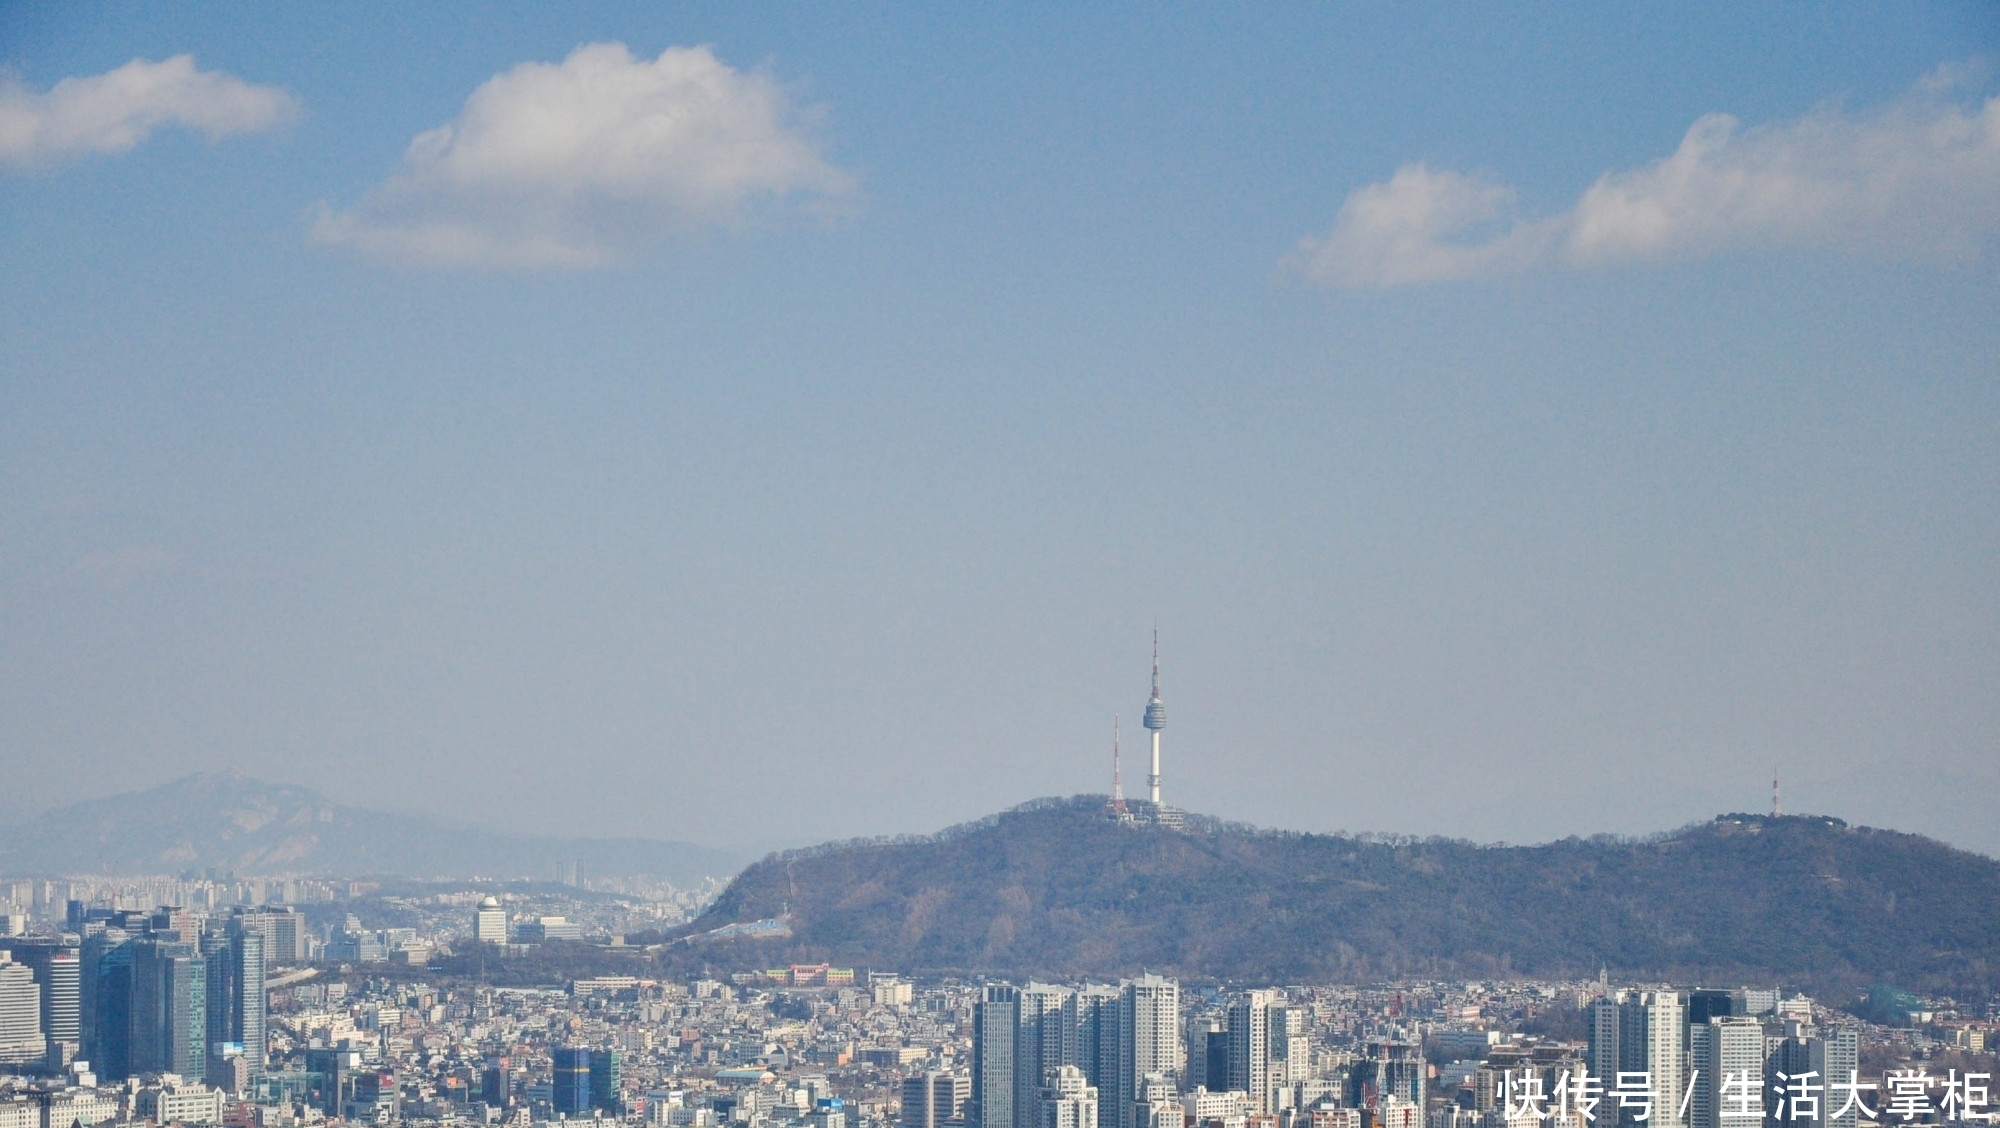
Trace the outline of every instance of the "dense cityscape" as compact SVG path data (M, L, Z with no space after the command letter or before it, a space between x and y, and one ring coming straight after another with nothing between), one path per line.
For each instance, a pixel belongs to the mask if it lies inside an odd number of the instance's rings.
M0 1128L2000 1128L2000 0L1602 4L830 4L9 1L0 18Z
M0 964L0 1128L61 1128L110 1122L221 1123L249 1128L319 1122L531 1125L582 1119L683 1126L843 1128L1575 1128L1594 1123L1692 1128L1821 1119L1832 1125L1980 1122L1991 1110L1993 1011L1879 988L1848 1011L1772 986L1719 989L1584 982L1396 982L1372 986L1197 984L1149 974L1101 984L1003 983L814 964L675 980L647 973L662 936L713 894L653 885L614 895L588 890L572 865L555 881L501 894L470 888L394 897L365 882L99 879L7 882ZM563 952L633 961L637 974L595 974L527 986L495 982ZM758 932L758 921L710 931L714 945Z

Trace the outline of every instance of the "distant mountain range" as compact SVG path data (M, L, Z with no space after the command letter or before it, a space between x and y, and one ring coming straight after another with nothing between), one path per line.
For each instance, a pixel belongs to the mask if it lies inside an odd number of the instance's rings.
M0 828L0 873L18 875L75 873L168 874L217 869L243 876L314 875L431 878L551 878L558 863L579 862L586 877L649 875L683 886L730 876L748 859L732 853L681 842L634 838L598 839L518 836L412 815L369 811L336 804L310 788L264 782L234 773L203 773L152 789L78 803Z
M1108 821L1102 795L1040 801L933 837L835 845L774 855L745 869L685 935L701 960L756 968L807 960L912 971L1108 977L1150 970L1203 978L1284 983L1369 980L1396 977L1595 976L1602 966L1623 982L1776 983L1839 994L1879 980L1983 1003L2000 985L2000 862L1914 835L1855 827L1827 817L1731 815L1651 839L1571 839L1535 846L1481 846L1461 841L1280 833L1193 819L1187 832ZM790 931L769 939L705 939L721 925L776 918Z

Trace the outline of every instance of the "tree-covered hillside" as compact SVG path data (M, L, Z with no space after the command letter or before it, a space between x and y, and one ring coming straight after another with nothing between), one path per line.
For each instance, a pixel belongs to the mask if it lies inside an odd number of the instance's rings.
M1836 993L1881 980L1980 999L1991 993L2000 964L2000 863L1915 835L1853 827L1828 817L1731 815L1650 840L1575 839L1524 847L1267 832L1195 819L1187 832L1115 823L1102 816L1102 796L1042 801L929 838L841 844L772 856L744 871L687 935L711 961L758 966L811 958L874 968L1107 977L1147 969L1195 977L1290 982L1372 979L1412 974L1479 977L1510 974L1594 976L1601 965L1620 979L1724 983L1776 981ZM783 915L792 929L789 939L703 942L699 934L725 924Z

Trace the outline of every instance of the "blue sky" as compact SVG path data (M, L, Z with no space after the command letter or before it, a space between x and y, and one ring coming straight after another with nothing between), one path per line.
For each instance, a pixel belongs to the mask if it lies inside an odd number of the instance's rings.
M1534 841L1571 833L1646 832L1767 803L1774 768L1787 804L1999 852L2000 610L2000 101L2000 22L1989 5L1129 8L603 6L6 6L0 17L0 755L14 812L230 766L359 802L521 827L739 843L927 830L1036 796L1107 788L1111 715L1140 713L1155 619L1165 648L1168 800L1258 824Z

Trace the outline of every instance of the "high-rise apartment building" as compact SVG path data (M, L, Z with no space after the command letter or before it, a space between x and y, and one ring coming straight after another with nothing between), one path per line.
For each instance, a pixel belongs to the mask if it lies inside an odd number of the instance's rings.
M1810 1039L1807 1045L1807 1066L1816 1073L1822 1085L1849 1084L1858 1080L1859 1055L1858 1034L1854 1029L1823 1029L1818 1036ZM1859 1114L1855 1108L1844 1108L1846 1101L1833 1095L1830 1086L1821 1106L1820 1128L1858 1128Z
M1683 1117L1683 1098L1687 1079L1685 998L1676 991L1629 992L1619 1005L1618 1064L1612 1074L1599 1074L1615 1082L1617 1072L1644 1072L1650 1076L1652 1106L1644 1128L1688 1128ZM1628 1126L1640 1123L1636 1106L1620 1109L1620 1123Z
M974 1112L970 1128L1015 1128L1015 1103L1016 1081L1015 1049L1020 1009L1019 990L1011 986L991 985L984 988L974 1008L972 1092Z
M1227 1012L1228 1051L1226 1089L1242 1091L1247 1094L1253 1107L1260 1113L1270 1112L1271 1011L1278 999L1277 992L1270 990L1252 990L1245 993L1229 1006Z
M1072 1064L1052 1068L1048 1074L1048 1082L1040 1091L1037 1102L1038 1114L1036 1128L1098 1128L1098 1090L1090 1085L1083 1071Z
M1586 1058L1587 1074L1605 1080L1607 1084L1615 1084L1615 1078L1621 1067L1622 1058L1621 1045L1622 1016L1621 1005L1616 997L1607 994L1592 1001L1588 1006L1585 1013L1587 1043Z
M1100 1106L1100 1123L1106 1128L1135 1128L1141 1088L1149 1075L1158 1075L1162 1083L1177 1086L1181 1074L1180 997L1178 981L1151 974L1121 982L1120 990L1118 1058L1106 1108Z
M1226 1090L1227 1070L1227 1034L1223 1016L1211 1013L1193 1015L1188 1019L1184 1057L1183 1085L1190 1091L1197 1088L1213 1091ZM1222 1054L1218 1064L1211 1064L1208 1055L1211 1036L1220 1039Z
M1039 1107L1053 1071L1075 1063L1078 1038L1078 1005L1075 993L1068 988L1031 982L1019 991L1015 1059L1014 1128L1036 1128L1041 1115Z
M1717 1016L1688 1027L1689 1105L1688 1128L1759 1128L1765 1113L1763 1098L1766 1051L1763 1027L1758 1020L1744 1016Z
M80 953L77 947L37 937L0 939L0 950L10 951L14 961L27 967L33 975L40 991L42 1027L51 1057L50 1065L60 1069L79 1056L81 1046Z
M11 952L0 950L0 1063L23 1064L43 1060L47 1048L42 1026L41 989L29 967L14 961Z
M1307 1008L1294 1004L1273 1006L1270 1016L1270 1054L1272 1062L1272 1082L1274 1086L1309 1079L1313 1072L1310 1013Z
M1074 1063L1083 1070L1091 1085L1100 1091L1100 1117L1103 1116L1103 1097L1111 1088L1110 1078L1115 1076L1119 1059L1120 1006L1122 994L1118 987L1106 985L1085 985L1076 991L1077 1020Z

